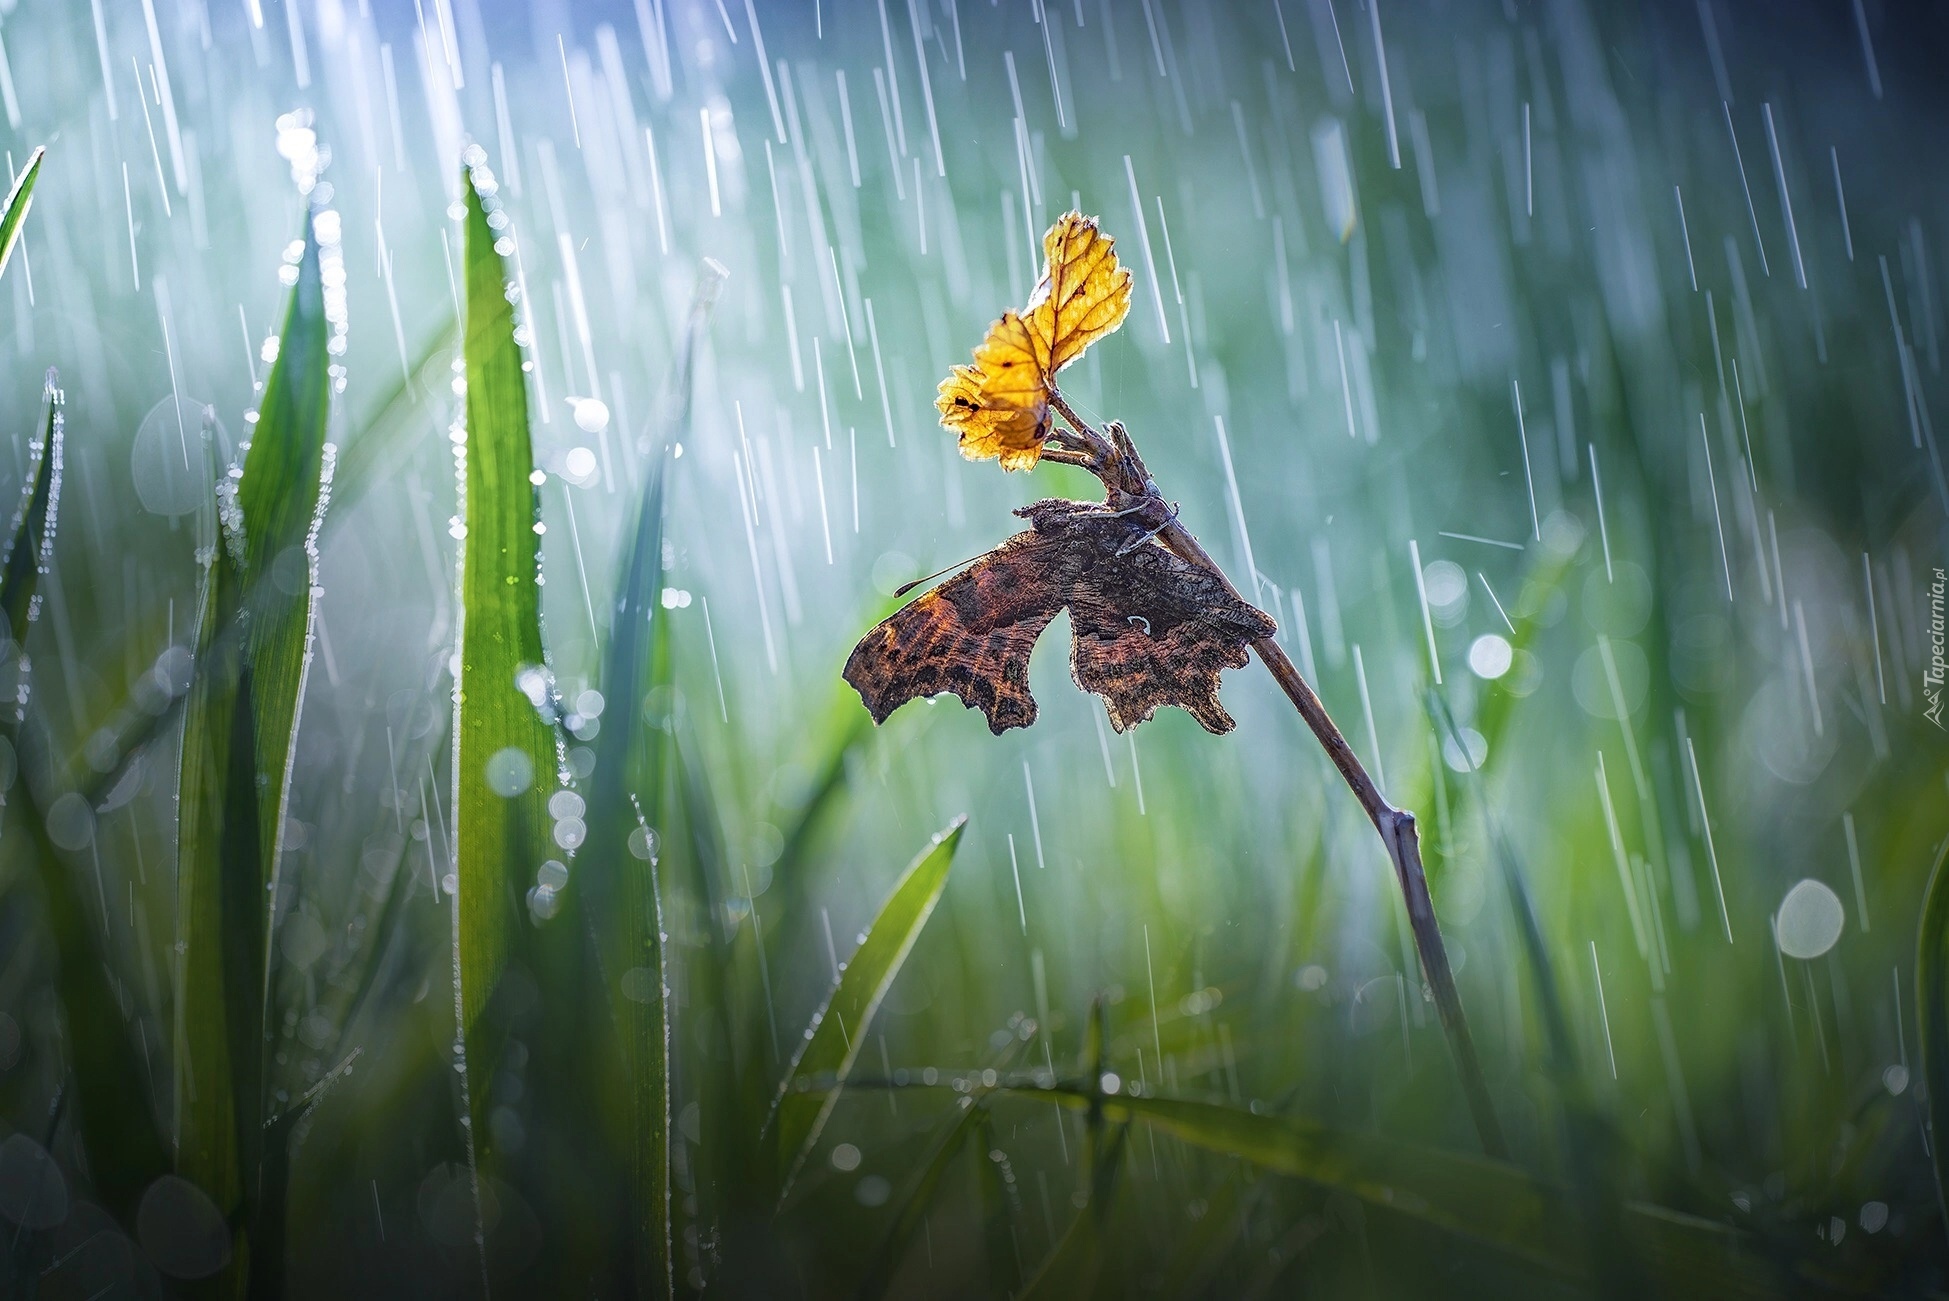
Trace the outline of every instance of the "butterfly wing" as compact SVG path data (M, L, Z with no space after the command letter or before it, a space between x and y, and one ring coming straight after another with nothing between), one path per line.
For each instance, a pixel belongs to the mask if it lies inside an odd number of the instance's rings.
M1078 686L1104 698L1111 724L1120 732L1151 718L1160 705L1184 707L1209 732L1223 734L1236 726L1217 698L1221 670L1246 666L1249 643L1277 631L1273 619L1234 595L1218 576L1191 565L1146 536L1146 527L1136 518L1103 513L1072 516L1058 526L1084 561L1071 594L1072 675Z
M867 633L848 658L843 677L855 687L877 724L910 699L949 692L983 712L993 733L1033 724L1038 711L1027 684L1029 659L1037 638L1065 603L1084 557L1061 539L1032 530L1012 537L954 577L906 606Z

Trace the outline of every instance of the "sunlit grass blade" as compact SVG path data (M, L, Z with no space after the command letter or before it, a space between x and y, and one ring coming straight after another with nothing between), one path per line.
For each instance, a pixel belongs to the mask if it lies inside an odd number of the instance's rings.
M455 939L469 1148L478 1177L482 1267L548 1293L625 1291L632 1276L654 1295L669 1254L652 1225L656 1210L618 1215L619 1203L636 1199L633 1172L640 1172L657 1201L658 1137L625 1135L636 1105L628 1082L632 1068L662 1072L661 958L640 947L660 926L653 876L577 855L591 810L571 787L558 733L560 709L543 642L539 539L541 532L522 352L493 214L501 208L491 176L474 150L465 185L467 435L455 448L464 468L461 658L454 781L458 886ZM522 1207L540 1222L539 1246L526 1270L498 1265L489 1211ZM612 923L626 928L630 952L611 949L617 1002L634 1005L630 990L651 999L650 1013L624 1010L631 1050L623 1052L602 959ZM624 915L604 915L603 889L627 876L609 899Z
M1919 1025L1922 1081L1925 1086L1931 1132L1935 1137L1929 1148L1942 1213L1949 1223L1949 1155L1943 1152L1944 1136L1949 1136L1949 847L1945 847L1934 865L1927 885L1918 930L1915 984L1916 1014Z
M1201 1101L1097 1094L1092 1090L1012 1086L1008 1091L1039 1097L1055 1096L1073 1109L1099 1105L1110 1122L1143 1120L1162 1132L1212 1152L1240 1157L1265 1169L1355 1197L1372 1206L1410 1218L1564 1278L1588 1278L1588 1258L1574 1235L1560 1233L1557 1215L1566 1190L1500 1162L1412 1145L1378 1135L1337 1130L1295 1118L1268 1116ZM1627 1230L1658 1290L1717 1296L1771 1296L1788 1281L1784 1270L1762 1257L1744 1235L1716 1223L1656 1207L1633 1205L1627 1211Z
M834 1106L863 1044L869 1024L941 896L966 819L963 815L941 831L907 868L844 969L839 984L813 1019L810 1032L787 1072L770 1119L779 1162L780 1196L788 1188Z
M279 1288L281 1225L265 1222L283 1203L282 1189L265 1187L266 1148L281 1131L267 1131L265 1083L274 983L268 958L294 742L309 664L316 584L316 531L329 494L333 454L326 437L331 381L321 247L308 214L303 248L278 350L253 431L233 473L218 485L218 527L198 618L199 668L186 703L180 790L176 1023L177 1172L207 1193L236 1230L228 1276L234 1288Z
M16 177L5 201L4 209L0 209L0 272L4 270L19 239L23 223L30 208L34 188L45 154L45 146L35 147L26 165Z

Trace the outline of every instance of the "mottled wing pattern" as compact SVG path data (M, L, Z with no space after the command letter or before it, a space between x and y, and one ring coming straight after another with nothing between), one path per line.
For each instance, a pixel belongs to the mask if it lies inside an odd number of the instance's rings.
M890 616L862 639L847 661L843 677L857 689L876 722L883 722L897 707L915 698L951 691L968 707L982 710L994 734L1034 723L1037 709L1028 687L1028 663L1036 640L1066 601L1079 560L1059 540L1031 531L1016 535L957 575Z
M1104 698L1111 723L1119 732L1151 718L1159 706L1182 706L1209 732L1223 734L1236 725L1217 697L1221 670L1246 666L1248 644L1277 630L1271 617L1234 596L1218 578L1191 565L1145 535L1143 523L1106 514L1065 520L1062 529L1085 559L1069 601L1073 632L1071 670L1077 685Z

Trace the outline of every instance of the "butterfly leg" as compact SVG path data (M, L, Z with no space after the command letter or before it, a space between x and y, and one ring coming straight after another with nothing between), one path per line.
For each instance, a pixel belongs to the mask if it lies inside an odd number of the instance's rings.
M1125 555L1155 538L1164 530L1177 521L1181 507L1181 503L1172 503L1167 516L1163 521L1145 533L1123 544L1117 551L1117 556ZM1127 514L1146 509L1150 503L1146 502L1117 514Z

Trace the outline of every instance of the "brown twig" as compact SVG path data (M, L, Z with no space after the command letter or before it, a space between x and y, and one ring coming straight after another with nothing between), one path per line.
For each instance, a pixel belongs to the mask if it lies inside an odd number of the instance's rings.
M1273 637L1253 641L1252 647L1302 717L1372 822L1395 869L1422 966L1450 1046L1482 1147L1491 1157L1506 1158L1507 1146L1472 1039L1427 886L1414 814L1388 803L1315 693ZM1048 458L1087 469L1103 483L1111 502L1121 508L1149 508L1159 541L1185 561L1214 575L1237 597L1239 593L1199 541L1179 521L1149 475L1122 425L1113 421L1100 433L1077 415L1058 392L1050 390L1050 403L1072 429L1052 433Z

